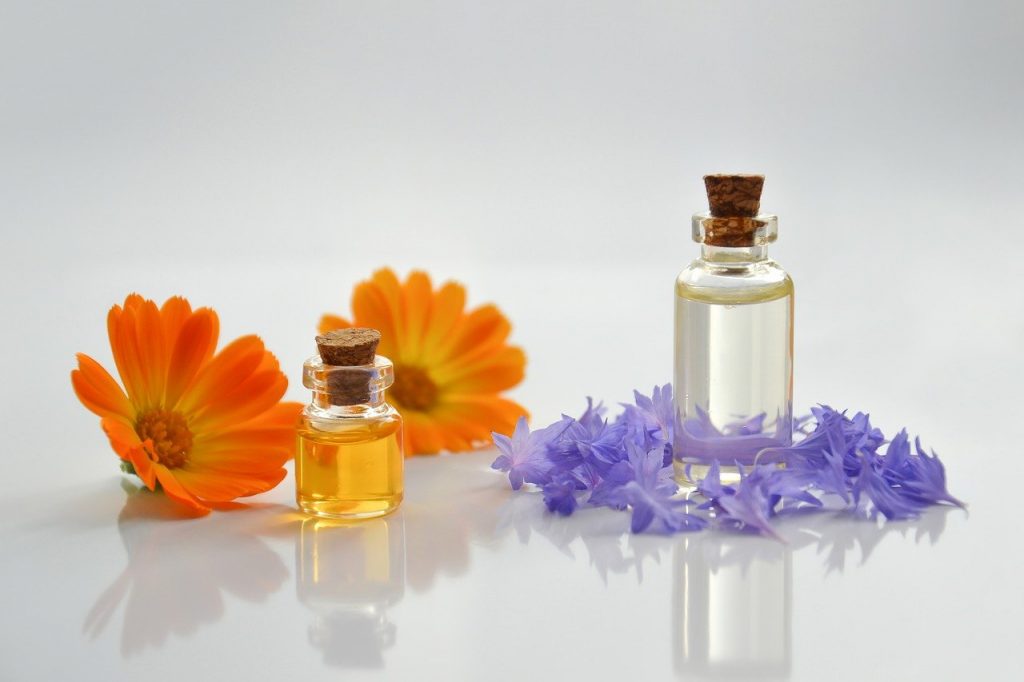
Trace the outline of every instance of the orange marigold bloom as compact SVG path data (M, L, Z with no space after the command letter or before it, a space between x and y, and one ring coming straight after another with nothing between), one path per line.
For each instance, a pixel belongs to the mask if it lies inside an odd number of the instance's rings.
M434 290L428 274L414 270L402 283L390 268L377 270L369 280L357 284L352 296L353 321L333 315L323 315L319 325L320 333L352 326L377 328L383 336L377 351L395 362L395 380L387 399L399 409L404 419L405 450L409 454L434 454L442 450L463 451L490 441L490 432L511 432L518 417L527 413L522 406L498 394L517 385L524 377L525 355L520 348L506 344L512 325L495 305L484 305L467 311L465 287L449 281Z
M204 307L193 311L188 301L175 296L160 306L134 293L109 311L107 327L114 360L124 388L93 358L78 353L78 368L71 373L72 386L81 402L98 416L114 450L151 491L159 485L170 498L203 514L236 498L260 493L275 487L286 475L283 464L294 455L295 431L301 404L280 402L288 383L275 358L255 335L240 337L215 354L220 324L215 311Z

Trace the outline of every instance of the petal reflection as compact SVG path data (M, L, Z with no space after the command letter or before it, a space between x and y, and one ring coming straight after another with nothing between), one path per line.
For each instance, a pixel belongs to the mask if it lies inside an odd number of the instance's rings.
M261 540L253 523L259 511L220 514L199 519L182 516L181 508L161 494L133 488L118 518L118 529L128 555L128 563L120 575L102 592L86 617L83 629L93 639L103 631L121 604L125 603L121 639L121 654L127 658L150 647L159 648L172 636L189 637L203 626L218 621L225 612L225 591L250 602L261 602L279 589L288 577L288 571L280 557Z

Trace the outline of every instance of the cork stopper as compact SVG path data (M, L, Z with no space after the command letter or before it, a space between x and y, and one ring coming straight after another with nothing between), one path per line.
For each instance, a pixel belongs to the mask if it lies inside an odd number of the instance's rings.
M765 176L754 174L710 174L704 176L704 180L712 218L706 224L706 232L704 243L715 246L732 247L742 247L754 245L756 232L761 223L753 218L760 212L760 199Z
M711 174L703 176L712 217L732 218L737 217L755 217L760 211L760 199L764 182L764 175L740 174Z
M348 328L331 331L316 337L319 354L324 364L339 366L355 366L372 364L381 336L379 331L369 328Z
M318 351L324 365L340 368L372 365L375 360L375 355L381 336L378 330L367 328L347 328L333 331L316 337ZM328 366L327 386L330 402L334 405L355 405L368 402L370 398L369 374L362 372L338 370L331 371Z

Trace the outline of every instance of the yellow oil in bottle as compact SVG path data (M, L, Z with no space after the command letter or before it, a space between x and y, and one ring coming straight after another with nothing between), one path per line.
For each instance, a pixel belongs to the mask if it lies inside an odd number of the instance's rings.
M381 419L331 420L323 420L304 416L299 426L295 470L298 505L304 512L322 517L343 518L366 518L384 515L397 508L403 499L403 458L401 418L393 412Z

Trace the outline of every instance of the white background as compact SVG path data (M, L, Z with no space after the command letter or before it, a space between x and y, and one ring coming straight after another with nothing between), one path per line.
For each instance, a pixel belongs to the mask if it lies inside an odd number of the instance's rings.
M701 174L720 171L763 172L767 177L762 207L780 216L780 238L773 251L797 285L796 403L802 411L815 402L870 411L886 433L906 425L944 456L954 492L973 503L970 519L955 515L932 556L912 543L870 565L879 585L919 582L914 618L888 621L920 633L885 661L912 675L955 671L999 679L1019 639L1021 543L1018 538L1024 327L1021 202L1024 185L1024 8L1015 2L76 2L0 2L0 405L6 442L0 485L5 587L22 583L18 604L52 607L49 622L62 622L65 603L39 582L40 544L65 542L60 519L84 514L106 531L114 569L123 561L113 524L121 504L113 457L93 417L76 402L68 378L77 351L109 364L105 311L132 290L160 301L174 293L219 310L223 339L258 332L292 377L291 399L305 398L297 380L321 313L347 313L350 287L382 265L463 281L473 303L498 302L514 323L513 340L529 354L526 381L513 394L542 422L579 409L586 394L615 402L670 378L673 277L698 251L689 238L689 215L705 207ZM25 653L51 644L44 626L15 629L16 615L1 615L0 668L32 680L46 668ZM92 575L77 601L90 602L109 571L87 547L55 560ZM65 645L80 648L67 666L116 653L116 645L83 644L74 612ZM794 633L793 679L814 676L813 652ZM225 620L189 645L227 648L235 630ZM449 585L451 604L460 604L459 582L483 581L479 561ZM852 594L845 618L877 592L836 581ZM412 475L436 476L426 468L453 466L444 459L415 463ZM392 655L413 670L417 654L399 642ZM59 505L86 490L89 509ZM824 616L805 602L804 625ZM520 604L523 629L539 616Z

